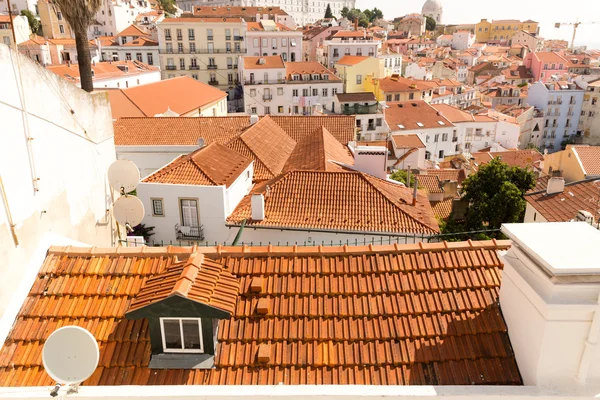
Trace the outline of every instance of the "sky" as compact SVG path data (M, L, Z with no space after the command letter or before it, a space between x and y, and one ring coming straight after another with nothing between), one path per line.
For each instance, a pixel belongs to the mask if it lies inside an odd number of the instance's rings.
M578 19L583 22L596 22L596 24L583 24L578 27L575 45L586 45L590 48L600 49L600 0L456 0L441 0L444 8L443 24L474 23L479 22L483 17L489 20L496 19L516 19L523 20L530 19L540 22L540 35L546 39L562 39L570 41L573 33L572 26L564 26L558 29L554 28L554 23L559 22L567 23L574 22ZM356 0L356 7L361 9L377 7L382 10L386 19L390 19L410 13L420 12L425 0Z

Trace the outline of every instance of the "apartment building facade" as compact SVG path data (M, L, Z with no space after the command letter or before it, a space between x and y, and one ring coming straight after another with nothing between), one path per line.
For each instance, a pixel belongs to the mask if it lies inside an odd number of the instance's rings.
M64 18L61 11L52 0L39 0L37 5L38 9L42 32L44 37L50 39L68 39L75 38L70 26Z
M284 61L289 61L293 62L302 60L302 41L303 35L301 31L293 30L284 25L271 20L261 20L258 22L247 22L246 45L246 54L250 56L272 56L281 55Z
M522 21L516 20L492 20L491 22L486 19L483 19L475 25L476 42L480 43L495 42L508 43L516 33L522 30L532 33L538 33L539 23L531 20Z
M154 40L146 33L134 25L132 25L120 32L114 39L106 38L96 40L101 56L102 61L117 61L136 60L152 66L159 65L159 49L158 42Z
M357 31L339 31L334 34L331 40L324 41L325 53L325 63L330 69L343 57L348 55L359 56L376 57L379 53L381 46L381 40L377 39L371 34L364 31L361 30Z
M166 18L159 25L158 35L160 64L162 75L162 80L179 76L188 76L228 92L230 101L236 100L235 89L238 83L238 58L246 52L245 46L246 22L241 18Z
M545 117L540 144L541 150L546 149L550 152L561 150L563 141L568 139L577 134L584 96L584 90L575 83L571 83L564 81L545 83L539 81L530 87L528 92L527 103L535 107L544 113Z

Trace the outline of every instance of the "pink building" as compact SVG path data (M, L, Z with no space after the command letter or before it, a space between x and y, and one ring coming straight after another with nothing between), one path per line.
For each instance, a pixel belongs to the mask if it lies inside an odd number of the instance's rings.
M534 52L528 54L525 59L525 66L531 70L534 80L534 82L540 81L545 82L551 81L553 76L559 77L557 79L562 79L564 74L568 74L568 68L569 62L556 52Z
M338 31L345 29L340 26L329 26L325 27L317 26L304 31L303 34L303 46L302 55L303 61L317 61L317 48L323 46L323 42Z

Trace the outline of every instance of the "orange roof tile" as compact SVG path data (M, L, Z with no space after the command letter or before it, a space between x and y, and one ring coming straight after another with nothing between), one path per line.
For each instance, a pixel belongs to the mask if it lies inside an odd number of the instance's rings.
M533 56L542 62L549 63L547 62L554 63L561 63L563 64L563 68L566 69L567 67L568 61L563 57L559 54L555 52L535 52L534 51ZM557 66L557 70L558 68L558 64Z
M422 171L429 175L434 175L438 176L441 181L447 180L450 181L455 181L461 184L466 178L465 171L462 169L441 168L439 169L427 169Z
M336 32L333 36L335 38L361 38L370 37L370 34L365 31L366 30L348 31L343 31L341 30Z
M265 27L264 29L262 22L247 22L247 30L250 31L265 31ZM290 28L280 23L275 23L276 29L276 31L293 31Z
M443 220L448 220L452 213L453 209L453 205L454 199L450 198L442 201L431 202L432 209L434 214L438 219Z
M248 57L250 56L243 57L244 68L249 70L254 69L267 69L286 68L285 64L281 56L280 55L276 56L270 56Z
M503 162L511 166L516 166L522 168L533 168L537 162L543 160L543 155L536 150L510 150L512 151L492 152L480 152L472 153L471 156L476 160L474 160L477 165L486 164L495 158L499 158Z
M441 186L441 183L439 177L435 175L420 174L415 176L418 181L418 186L423 188L427 193L442 193L444 192Z
M399 148L424 148L426 147L418 135L414 134L407 135L392 135L391 138L394 144L394 147Z
M339 65L352 66L373 57L363 56L357 56L345 55L335 64Z
M302 74L320 74L319 80L323 79L322 76L327 76L329 81L340 81L342 80L338 77L330 70L318 62L289 62L285 64L286 70L286 76L290 83L294 83L292 80L292 76L296 74L300 75L300 82L303 82Z
M584 210L590 212L597 221L600 217L600 210L598 204L600 193L600 180L596 178L595 179L573 182L566 184L563 192L550 195L546 194L546 189L526 194L525 198L548 222L567 222L575 218L579 210Z
M584 170L585 175L590 177L595 176L600 176L600 146L573 146L572 148L575 153L579 159Z
M134 37L145 36L149 36L149 34L141 29L135 25L132 24L117 34L117 37L131 36Z
M201 82L188 76L184 76L123 89L108 90L113 118L140 116L152 117L165 112L169 109L181 115L203 108L227 97L227 93L210 85ZM138 116L138 113L130 114L128 109L120 109L125 100L114 94L119 92L143 114Z
M418 92L422 90L429 89L429 86L425 86L423 82L405 78L397 76L392 76L378 80L380 91L381 89L384 93L393 92Z
M292 247L124 248L111 249L51 247L0 352L0 376L5 386L52 386L54 382L43 369L41 355L44 342L53 331L64 325L78 325L91 331L100 347L100 362L94 374L83 383L87 386L127 385L292 385L297 384L448 385L522 385L521 379L499 306L502 263L496 252L508 248L508 242L469 242L404 245L345 247ZM124 315L144 290L144 285L184 264L192 263L200 253L204 255L203 265L211 265L210 274L224 266L221 279L226 270L239 281L237 301L230 318L218 322L215 367L211 369L152 369L148 367L151 354L149 325L147 319L127 320ZM269 360L257 360L256 349L267 343L271 349ZM249 284L257 277L267 281L261 292L249 292ZM261 300L269 301L269 312L265 315L256 314L253 307ZM232 299L233 279L228 278L226 296Z
M143 179L143 182L151 183L197 185L208 186L219 186L223 185L229 187L242 173L250 164L251 160L220 144L213 142L207 146L199 149L189 154L180 156L165 166Z
M454 126L451 121L439 114L435 108L424 101L418 101L393 102L385 103L390 107L386 109L385 118L392 131L422 129L446 127Z
M239 286L239 280L225 269L223 265L200 254L192 253L187 261L172 264L163 271L145 280L140 291L132 300L127 310L128 313L150 306L172 296L179 296L197 302L214 307L232 314L235 310Z
M240 135L242 131L250 125L249 116L235 116L231 117L195 117L155 118L151 117L137 118L120 118L113 122L115 146L196 146L200 138L204 139L207 145L214 142L224 144Z
M400 185L357 172L292 171L254 188L252 194L265 193L265 219L257 222L251 218L251 194L245 197L226 221L234 226L246 220L246 226L259 227L282 227L312 229L322 229L336 231L406 233L438 233L439 228L426 197L419 192L416 206L412 206L412 190Z
M469 113L457 108L447 104L435 104L431 106L441 113L445 118L449 120L453 123L466 122L472 122L476 119Z
M346 145L351 141L355 140L355 128L356 120L354 115L327 115L323 116L270 116L291 138L298 142L305 137L314 133L318 128L323 127L327 129L340 143Z
M268 114L226 145L233 150L246 157L255 161L254 181L259 181L273 178L282 172L284 167L296 144L296 142L278 125L273 120Z
M113 78L126 75L133 75L143 73L158 71L158 68L144 64L138 61L116 61L112 62L100 62L91 66L94 73L93 81ZM71 82L76 83L80 81L79 68L77 64L59 64L55 65L49 65L45 68ZM119 66L128 66L128 71L125 71L119 68Z
M348 165L354 165L354 160L347 148L334 138L325 127L320 127L312 134L307 136L298 142L290 156L283 171L300 170L340 171L343 167L329 161L336 161Z

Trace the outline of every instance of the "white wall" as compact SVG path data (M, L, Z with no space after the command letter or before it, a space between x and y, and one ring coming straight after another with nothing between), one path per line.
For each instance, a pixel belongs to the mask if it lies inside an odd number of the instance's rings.
M160 70L158 70L136 74L120 76L119 77L104 79L94 79L94 88L126 88L157 82L161 80L161 75ZM80 87L80 82L76 84Z
M117 159L125 159L133 161L140 171L142 178L144 178L153 172L169 163L182 154L187 154L199 148L196 146L116 146L116 151Z
M127 59L126 54L130 52L132 60L137 60L137 53L142 53L142 62L146 64L160 68L160 60L158 46L144 46L136 47L130 46L126 47L118 46L107 46L105 47L100 47L103 61L113 61L118 60L123 61ZM152 63L148 62L152 60Z
M302 32L298 31L246 31L246 54L249 56L261 56L266 55L270 56L275 55L282 55L285 61L302 61ZM267 40L267 46L262 46L263 38ZM295 45L291 44L295 41Z
M526 207L525 215L523 223L524 222L526 223L531 222L547 222L547 221L532 205L528 203Z
M425 129L422 131L413 130L409 131L405 130L399 131L393 131L391 135L402 135L417 134L425 145L427 150L431 155L430 160L433 161L441 161L444 159L439 157L439 151L443 151L443 157L460 153L455 150L457 144L461 143L460 137L458 142L452 142L453 132L456 127L450 126L437 128ZM447 140L443 140L443 134L447 133ZM435 140L435 135L439 135L437 143Z
M2 79L0 94L0 118L3 122L2 129L3 144L0 148L0 168L7 204L0 198L0 281L4 284L0 293L0 315L21 280L26 266L45 235L49 233L92 245L107 247L113 245L113 221L107 211L112 203L111 193L106 178L108 167L115 159L112 123L108 99L105 93L88 94L23 56L10 52L6 46L0 45L0 75ZM19 244L14 243L9 224L9 207ZM25 95L23 105L19 87L19 75Z
M432 69L427 67L422 67L417 63L413 62L406 65L404 76L408 78L413 78L419 80L432 80Z

